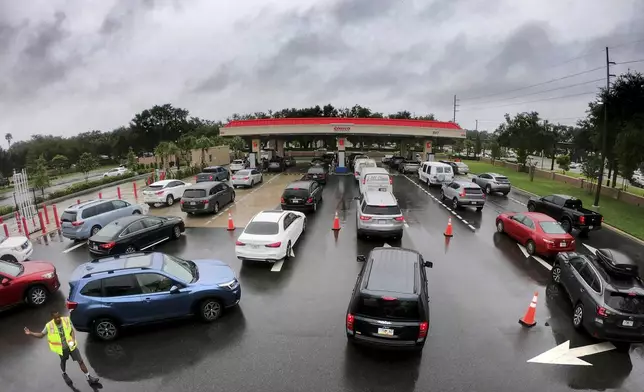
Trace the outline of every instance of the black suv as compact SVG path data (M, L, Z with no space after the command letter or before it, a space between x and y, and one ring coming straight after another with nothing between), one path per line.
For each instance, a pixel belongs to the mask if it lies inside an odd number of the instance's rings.
M593 336L600 339L614 340L630 342L644 342L644 285L639 277L637 265L625 255L614 250L598 249L593 256L587 256L573 252L558 254L551 272L552 280L563 287L568 294L573 306L573 326L578 329L584 328Z
M281 204L282 210L306 210L314 212L317 211L317 206L322 200L322 195L323 187L315 181L307 180L300 180L287 185L283 192L281 199Z
M432 268L434 263L424 261L423 256L413 250L390 247L380 247L372 250L367 258L358 255L358 261L365 262L356 282L346 316L346 332L349 342L361 343L382 347L423 349L429 329L430 315L427 278L425 268Z

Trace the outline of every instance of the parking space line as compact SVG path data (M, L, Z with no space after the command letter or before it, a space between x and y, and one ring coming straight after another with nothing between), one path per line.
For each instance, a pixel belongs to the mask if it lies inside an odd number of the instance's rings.
M528 253L526 248L522 245L518 243L517 244L517 245L526 258L528 258L530 257L529 253Z
M545 261L540 257L535 255L531 256L537 261L544 267L548 270L550 271L552 270L552 266Z
M271 272L280 272L282 268L284 261L285 260L280 260L274 263L272 269L271 267Z
M597 250L597 249L584 243L582 245L589 251L590 251L592 255L596 255L595 254Z
M68 253L74 250L87 244L86 242L82 242L74 246L63 251L62 253Z
M441 200L437 198L433 195L427 190L423 188L420 184L412 179L406 175L402 175L408 180L415 185L434 200L434 201L438 203L453 215L465 224L468 228L474 232L476 231L476 228L473 226L466 220L453 210L445 205Z
M524 203L517 199L510 197L508 197L509 200L513 200L512 201L517 203L523 206L527 206L526 203Z

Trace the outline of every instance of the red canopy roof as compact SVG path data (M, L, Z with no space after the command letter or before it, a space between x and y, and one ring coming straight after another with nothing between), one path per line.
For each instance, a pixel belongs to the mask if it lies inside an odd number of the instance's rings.
M314 118L288 118L268 119L246 120L235 120L228 123L225 127L249 127L286 126L309 125L347 125L386 126L421 127L430 128L456 129L461 130L460 125L450 122L446 122L422 120L395 119L373 118L346 118L324 117L318 117Z

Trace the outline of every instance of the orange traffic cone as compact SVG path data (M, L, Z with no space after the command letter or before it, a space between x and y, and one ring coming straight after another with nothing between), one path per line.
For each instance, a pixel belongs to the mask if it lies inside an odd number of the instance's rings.
M537 301L538 296L538 292L535 291L533 298L523 318L519 320L520 324L525 327L532 327L536 324L535 317Z
M452 226L451 217L448 218L448 223L445 231L444 234L445 237L453 237L453 230Z
M232 215L229 211L228 218L228 225L227 230L230 231L234 231L235 229L234 223L233 220Z
M332 230L337 231L341 230L340 229L340 224L338 214L336 210L335 215L335 217L334 218Z

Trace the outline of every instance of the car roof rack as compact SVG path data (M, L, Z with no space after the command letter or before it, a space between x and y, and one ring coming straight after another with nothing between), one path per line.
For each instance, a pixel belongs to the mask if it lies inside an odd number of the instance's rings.
M100 274L109 274L107 275L114 274L115 272L122 271L137 270L141 271L150 270L150 268L148 267L144 267L139 266L135 267L129 267L117 268L106 270L102 270L85 274L81 278L84 279Z

